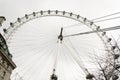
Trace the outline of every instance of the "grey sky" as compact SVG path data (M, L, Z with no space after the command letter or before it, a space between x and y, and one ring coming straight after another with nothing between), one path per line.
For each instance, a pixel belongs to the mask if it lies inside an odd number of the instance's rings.
M92 19L117 12L120 12L120 1L118 0L0 0L0 15L6 17L6 21L3 24L3 26L0 30L2 32L2 28L3 28L9 27L9 23L12 22L17 21L15 20L19 17L23 17L26 14L31 14L29 13L36 12L42 10L56 10L72 12L76 14L78 14L89 19ZM17 70L21 76L22 76L27 80L30 76L30 80L39 80L39 75L40 72L35 70L37 67L38 69L40 64L42 66L39 68L43 68L45 64L43 63L39 63L31 70L29 70L29 68L25 68L25 66L27 67L30 63L30 61L35 60L36 60L35 58L37 58L39 60L39 57L35 56L34 58L29 58L26 61L24 66L20 66L21 68L17 69ZM84 74L85 73L81 72L79 76L79 71L78 73L77 70L81 71L78 67L79 66L74 67L76 68L76 70L73 68L74 66L70 64L70 63L69 59L69 57L74 64L75 65L77 65L71 58L69 55L68 57L64 57L61 59L66 60L67 58L67 63L69 63L69 64L64 64L64 69L67 69L64 71L68 71L68 72L64 72L66 73L66 80L68 80L71 78L71 80L74 80L74 77L70 77L69 78L69 74L72 75L69 71L70 69L71 67L74 73L76 72L77 73L73 75L77 78L75 79L79 79L80 75L84 75ZM95 23L98 25L102 28L119 25L120 19L116 19L118 20L114 20L105 22ZM48 19L48 21L47 23L45 22L41 20L40 20L41 22L40 22L36 20L27 25L28 26L39 26L40 24L41 23L44 27L48 23L50 24L54 23ZM22 61L23 63L25 58L26 59L27 55L29 57L33 56L34 50L30 55L26 54L26 57L23 56L17 59L15 58L14 60L18 63L16 64L21 65ZM49 76L50 72L48 72L51 68L52 70L52 67L49 68L48 65L50 65L49 61L46 65L47 65L46 69L49 69L49 70L46 70L40 74L40 75L45 77L44 73L45 74L48 76ZM73 42L77 48L81 48L81 47L81 45L85 42L84 41L79 43L81 44L79 47L77 44L81 38L77 38L73 39L76 42ZM107 32L110 37L111 35L116 36L115 38L119 37L118 36L117 34L118 34L120 30L116 31ZM81 50L81 54L83 52L90 52L88 51L83 51L86 49L90 50L89 49L88 47L86 48L84 48L85 46L86 45L92 45L92 42L90 43L85 43L85 44L83 47L82 45L83 50ZM10 51L13 52L15 56L18 56L14 53L16 52L22 52L23 54L23 51L20 51L19 46L16 48L13 46L13 49L10 50L12 50L17 49L15 50L17 51ZM64 22L60 22L62 23L66 25L68 25L66 24L72 21L67 21L67 19L65 19L66 23ZM33 31L28 28L29 27L24 27L25 31ZM59 79L61 80L65 79L63 74L58 76L62 77ZM21 33L22 34L17 33L17 35L19 35L23 37L22 32L23 32L24 35L24 29ZM56 73L60 74L58 73L63 73L61 68L59 68L59 71L61 71ZM89 38L92 41L93 39L94 35L91 35L93 36ZM69 51L64 50L65 48L63 47L63 51L70 53L69 52ZM86 40L88 39L84 36L81 37ZM61 66L63 63L63 61L61 61L59 65ZM35 74L31 72L37 71L35 73L36 75L32 75ZM96 45L100 47L100 43ZM44 80L45 79L40 77L41 80ZM44 28L48 28L50 25L47 25L48 26ZM69 65L70 66L69 68L65 67ZM23 71L22 69L23 68L27 70ZM52 64L52 59L49 59L51 62ZM31 63L30 67L32 69L32 65ZM53 24L56 26L59 24ZM29 51L29 47L24 49L28 49ZM82 54L80 55L84 56L86 55ZM29 71L32 73L27 72L25 71ZM22 55L19 53L18 53L18 55ZM21 61L16 61L20 59ZM118 15L115 16L120 16L120 14ZM12 45L16 45L15 44L10 44ZM41 62L42 62L42 58L40 61ZM36 38L34 39L38 39L38 40L40 39ZM49 78L45 78L47 79L49 80ZM18 44L20 43L16 44L17 45L20 45ZM46 71L48 74L45 73ZM60 21L62 21L61 18ZM24 38L21 39L24 40ZM33 64L34 66L35 64L35 63ZM36 76L38 77L38 78L36 78ZM35 23L36 25L33 24ZM12 41L15 42L14 40ZM95 45L94 43L93 46ZM61 55L63 56L62 53ZM78 76L75 75L77 74ZM55 21L54 19L53 21ZM37 24L38 22L39 24ZM60 23L59 25L61 25ZM25 24L24 26L26 26ZM21 28L20 30L22 30ZM28 33L27 35L29 35ZM32 35L31 33L30 35ZM19 38L18 36L17 38ZM88 56L90 56L89 54ZM22 58L23 60L21 60ZM36 28L37 30L37 27ZM79 52L79 49L78 50ZM27 53L27 50L26 51ZM44 58L43 59L44 61ZM83 78L83 76L82 77Z

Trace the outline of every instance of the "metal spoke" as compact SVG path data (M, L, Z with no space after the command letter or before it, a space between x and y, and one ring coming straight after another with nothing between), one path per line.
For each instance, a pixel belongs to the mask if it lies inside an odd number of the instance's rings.
M106 28L100 29L98 30L85 32L79 33L68 35L62 36L65 37L76 36L81 35L94 33L106 31L108 31L120 29L120 25L118 26L117 26Z

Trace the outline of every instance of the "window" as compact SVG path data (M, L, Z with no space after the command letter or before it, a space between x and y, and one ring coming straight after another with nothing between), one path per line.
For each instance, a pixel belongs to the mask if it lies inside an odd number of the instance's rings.
M3 71L3 77L7 74L5 73L7 72Z
M0 63L3 63L3 59L2 60L1 58Z
M2 43L2 39L0 37L0 43Z
M0 67L0 72L1 70L1 65Z
M9 68L9 65L7 63L7 68Z
M5 74L6 76L6 72L4 70L3 73L2 77L4 80Z

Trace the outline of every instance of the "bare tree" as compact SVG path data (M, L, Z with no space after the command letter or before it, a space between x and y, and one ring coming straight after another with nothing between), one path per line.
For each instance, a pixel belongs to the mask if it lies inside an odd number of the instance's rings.
M97 72L99 72L97 76L96 77L97 80L116 80L120 79L119 77L120 75L120 49L119 42L117 41L115 41L115 45L113 47L112 45L111 51L112 49L112 53L109 53L108 51L109 56L108 54L107 57L103 60L101 61L103 62L98 62L99 67L99 71Z

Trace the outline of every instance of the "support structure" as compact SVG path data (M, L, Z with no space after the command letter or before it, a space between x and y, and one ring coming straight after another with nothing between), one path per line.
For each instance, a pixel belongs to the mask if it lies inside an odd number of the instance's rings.
M63 27L62 29L61 27L60 34L58 37L58 43L57 41L58 45L58 49L57 52L55 56L55 60L54 64L53 73L51 76L51 80L57 80L58 78L56 74L55 73L58 60L58 56L60 51L60 44L62 44L63 38L63 33L62 35L63 31Z
M86 79L93 80L94 77L95 76L90 73L89 72L87 68L86 68L82 62L82 61L78 55L76 55L77 53L74 49L69 46L64 42L64 44L69 51L70 51L71 55L76 62L83 71L85 73L86 77Z

